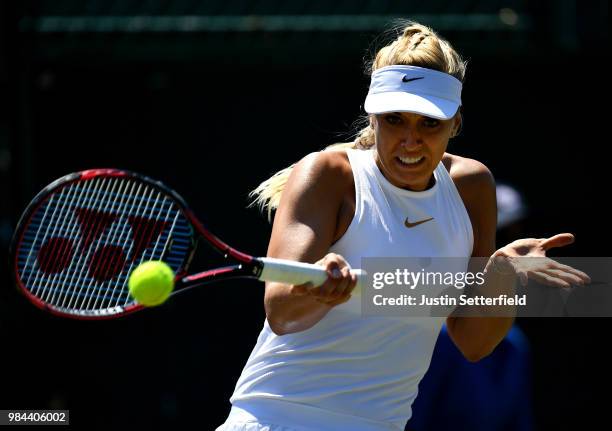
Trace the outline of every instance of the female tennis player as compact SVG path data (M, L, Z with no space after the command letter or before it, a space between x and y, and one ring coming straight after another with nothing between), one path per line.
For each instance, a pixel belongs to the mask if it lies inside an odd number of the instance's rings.
M446 153L449 139L457 135L461 126L461 92L466 65L451 45L426 26L409 22L394 41L380 50L373 61L370 88L364 104L370 124L359 133L353 143L311 154L267 180L254 193L269 210L277 207L267 256L317 263L325 267L330 277L319 287L267 283L264 300L267 319L236 386L228 419L218 431L275 430L317 431L338 430L366 431L403 430L411 414L411 405L417 395L418 384L427 369L443 318L362 317L359 298L350 296L357 280L348 272L366 256L490 257L493 264L508 256L544 256L547 249L573 243L572 234L562 234L546 239L521 239L495 251L496 209L495 186L491 172L481 162ZM445 320L452 340L467 359L474 362L490 353L510 329L513 317L488 317L474 318L450 316ZM509 264L522 277L531 277L548 284L564 287L585 282L587 276L569 267L533 267L528 270ZM489 288L502 293L514 287L505 282Z

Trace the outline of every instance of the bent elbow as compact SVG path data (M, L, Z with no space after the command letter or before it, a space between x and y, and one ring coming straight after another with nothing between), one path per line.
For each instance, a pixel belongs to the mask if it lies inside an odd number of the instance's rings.
M269 300L266 300L265 303L266 319L270 328L275 335L281 336L290 333L290 326L289 322L285 313L281 313L278 307L273 307Z
M478 362L488 356L492 353L492 350L485 351L481 350L482 351L473 351L469 352L463 351L462 353L465 359L469 362L474 363Z
M468 362L473 363L479 362L482 359L487 355L473 354L464 354L464 357Z
M269 317L267 317L268 323L270 328L275 335L280 336L286 335L292 332L288 329L287 325L282 322L277 321L279 320L274 320Z
M297 321L291 320L289 316L284 315L283 313L273 312L267 309L266 319L270 328L275 335L281 336L300 331L299 326Z
M282 318L271 318L270 315L267 315L267 320L271 330L277 335L280 336L300 332L308 329L312 327L315 322L302 321L296 320L290 320Z

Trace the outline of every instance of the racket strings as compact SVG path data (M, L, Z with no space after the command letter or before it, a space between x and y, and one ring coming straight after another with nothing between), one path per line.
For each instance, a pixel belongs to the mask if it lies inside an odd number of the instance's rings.
M74 241L77 252L77 256L73 259L69 268L48 281L48 286L53 288L53 295L40 297L44 301L54 305L66 306L66 301L71 302L75 297L82 294L81 286L83 282L84 272L88 265L96 238L100 238L113 220L111 216L103 212L104 200L100 198L105 190L113 190L116 185L106 178L91 187L86 186L81 188L76 185L74 190L66 190L73 195L63 196L66 201L72 201L72 211L61 219L61 225L68 224L70 228L68 238ZM83 206L86 199L92 202L97 202L97 205L86 208Z
M103 211L105 202L101 197L105 190L115 190L116 184L111 179L100 184L99 188L94 189L92 193L88 193L87 188L83 194L75 196L74 211L68 219L72 226L70 237L76 241L78 256L73 262L73 266L61 274L61 279L57 280L61 287L58 295L46 300L47 302L60 306L71 307L73 300L81 296L86 297L88 293L82 289L85 284L85 273L91 261L96 239L101 237L114 221L115 217ZM95 203L95 198L99 199L96 206L84 207L86 198ZM55 284L51 280L51 285Z
M75 226L69 226L69 216L70 200L65 198L66 189L63 189L59 194L52 195L47 207L52 207L53 209L48 218L44 216L40 223L41 226L46 226L45 232L40 241L40 249L38 254L40 257L40 250L48 250L48 256L61 256L62 250L57 250L54 246L49 247L50 244L54 244L58 238L65 238L71 241L75 230ZM33 287L32 292L46 302L52 301L55 296L62 290L59 284L63 282L62 277L57 275L62 273L66 268L59 268L46 277L46 283L45 276L49 274L44 267L37 271L35 266L36 260L33 260L30 275L34 274L35 278L32 284ZM91 184L87 191L91 190L91 186L100 187L99 181L95 184ZM37 245L38 235L34 239L34 249ZM25 282L29 285L29 279ZM53 286L59 287L53 290ZM72 256L63 255L69 258ZM48 215L47 210L44 215Z
M159 215L163 215L163 219L156 219L152 221L144 217L140 214L129 218L129 223L131 227L133 238L132 244L128 253L132 253L128 269L124 272L129 275L135 267L145 261L160 259L165 256L168 251L168 246L180 214L175 207L174 202L158 192L159 204ZM159 247L162 234L172 216L173 222L171 226L161 249ZM127 305L131 300L126 288L125 302L120 305ZM118 278L114 286L113 293L119 286L119 279ZM152 208L154 213L158 208L156 200ZM152 212L148 208L142 213L145 214ZM117 301L114 306L119 305L119 296L117 296ZM155 244L150 248L150 244L155 239ZM123 286L127 286L124 281ZM165 209L165 213L161 213Z
M43 301L64 310L92 311L124 306L133 302L127 288L127 278L134 267L146 260L165 259L175 271L184 265L191 248L193 232L191 227L174 201L158 189L138 180L121 177L102 177L69 184L50 196L33 215L24 233L18 263L19 275L28 290Z
M118 196L122 195L127 185L127 181L120 181L116 178L111 181L111 192L99 201L102 207L88 212L94 216L91 224L86 222L81 225L83 232L89 233L94 232L97 238L96 247L88 247L85 261L89 265L80 265L80 271L77 278L80 285L76 294L64 296L69 299L68 303L62 302L61 307L80 309L88 309L92 298L98 299L103 298L109 293L107 288L101 283L107 280L111 267L117 269L120 264L118 259L123 257L120 249L115 246L113 235L117 223L111 224L107 231L106 240L102 239L106 229L105 223L108 219L105 214L100 212L103 208L107 209L111 203L112 196ZM112 214L121 214L121 206L117 212ZM116 185L120 188L115 192Z
M37 243L40 237L41 239L40 243L45 243L48 234L49 224L46 225L46 229L42 229L45 225L44 222L48 216L53 217L56 210L57 212L57 205L50 215L49 210L56 195L51 196L49 205L46 205L42 218L42 222L36 226L36 232L33 237L29 236L27 230L24 234L23 241L33 240L33 246L29 249L25 260L24 271L27 275L25 278L25 284L30 285L37 286L37 281L38 273L32 270L36 259L42 254L43 258L39 263L43 271L46 269L45 265L47 261L46 254L48 249L44 249ZM34 253L34 251L38 246L39 253ZM33 293L37 293L36 287ZM34 280L32 280L32 276L34 276Z
M85 261L90 261L89 270L89 282L82 285L81 292L77 295L72 297L66 307L82 310L91 310L113 306L121 302L128 303L129 299L128 291L125 287L125 277L121 277L127 258L132 250L131 244L126 251L122 246L114 244L125 244L129 235L127 223L114 223L105 238L98 241L94 254ZM125 215L129 211L136 211L136 215L142 215L150 211L151 198L154 194L154 189L140 184L136 192L132 191L135 184L133 181L131 193L122 193L129 182L121 179L122 187L117 194L113 193L108 196L122 196L118 206L114 208L117 213ZM139 204L138 198L144 196L145 206ZM157 192L157 199L153 204L154 208L161 194ZM80 302L72 302L76 297L80 298ZM118 282L111 286L113 278ZM121 289L116 288L121 280ZM91 247L90 253L95 248ZM80 278L85 278L82 273ZM131 267L127 273L131 272Z
M117 185L117 180L112 181L102 180L102 187L93 189L93 193L89 193L90 189L86 187L84 191L76 189L71 198L75 204L77 214L86 214L85 218L81 217L78 224L73 221L69 237L76 239L77 249L82 251L74 262L74 271L66 271L61 275L59 281L56 277L48 281L49 286L58 286L60 295L56 297L42 296L41 298L46 302L64 307L72 307L74 300L78 298L86 299L96 294L86 289L91 288L92 278L87 285L86 274L87 269L95 275L98 271L96 266L87 265L93 258L92 254L96 248L91 246L95 237L99 239L108 225L109 215L102 210L110 204L110 197L115 196L115 189ZM78 226L81 231L81 236L73 236ZM86 209L82 206L86 204L98 203ZM70 221L70 217L64 217L62 225ZM104 255L98 254L99 258L98 263L104 260ZM102 253L108 250L103 248Z
M129 230L128 225L132 225L133 238L126 252L126 256L132 256L130 265L126 272L127 274L131 273L137 258L137 253L146 248L147 242L143 243L143 238L146 234L146 229L143 230L139 223L135 224L131 223L123 223L119 237L123 239L124 235L129 235ZM147 198L144 206L132 204L132 208L136 207L136 214L127 218L134 220L144 220L144 215L153 213L161 199L162 203L164 199L160 192L155 193L155 189L146 187L143 193L146 193ZM114 277L117 279L113 287L109 286L112 292L107 305L118 305L123 300L125 304L130 300L126 286L126 282L122 283L122 288L118 288L121 277ZM111 235L110 243L118 240L115 235ZM155 201L151 202L149 199L155 195ZM124 266L127 262L126 258L121 262ZM117 228L115 234L119 233ZM136 192L135 196L140 194ZM98 304L94 304L94 307Z
M94 272L98 280L110 281L106 287L106 292L102 292L103 285L99 283L94 284L93 278L90 283L90 288L95 288L96 284L98 285L97 294L93 296L94 300L93 305L91 302L92 297L90 297L86 304L81 304L80 308L85 309L95 309L99 307L105 308L118 305L122 301L127 302L128 298L127 289L117 289L118 281L122 278L118 276L124 268L127 258L131 254L129 249L124 252L122 248L118 249L107 246L102 249L107 253L97 260L97 266ZM136 201L138 197L150 196L154 190L143 190L143 184L139 184L135 191L136 183L132 181L129 196L121 201L123 205L116 209L119 213L124 214L136 205ZM110 245L118 243L125 244L129 233L126 224L123 223L119 232L119 225L115 225L115 230L109 233L107 241ZM105 296L101 293L109 293ZM113 280L117 283L113 285Z

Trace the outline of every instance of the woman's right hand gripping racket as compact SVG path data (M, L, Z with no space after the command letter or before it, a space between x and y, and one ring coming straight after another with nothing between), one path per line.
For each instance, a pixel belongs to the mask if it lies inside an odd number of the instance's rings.
M113 169L94 169L67 175L50 184L35 197L21 217L12 241L11 252L17 285L31 302L41 308L61 316L85 319L99 319L119 316L144 308L129 295L128 280L131 271L144 261L164 260L176 274L174 292L213 281L244 277L297 285L309 282L316 286L321 285L328 276L322 266L265 257L254 257L234 249L209 232L193 214L179 195L161 183L132 172ZM187 275L198 236L236 264ZM364 275L361 270L353 270L358 279L357 292Z

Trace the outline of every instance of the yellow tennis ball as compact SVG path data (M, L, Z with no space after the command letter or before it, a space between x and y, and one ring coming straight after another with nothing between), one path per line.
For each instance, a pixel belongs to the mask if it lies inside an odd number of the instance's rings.
M171 268L163 261L148 261L141 264L132 271L128 281L128 286L131 296L140 304L147 306L155 306L161 304L167 300L174 288L174 274Z

